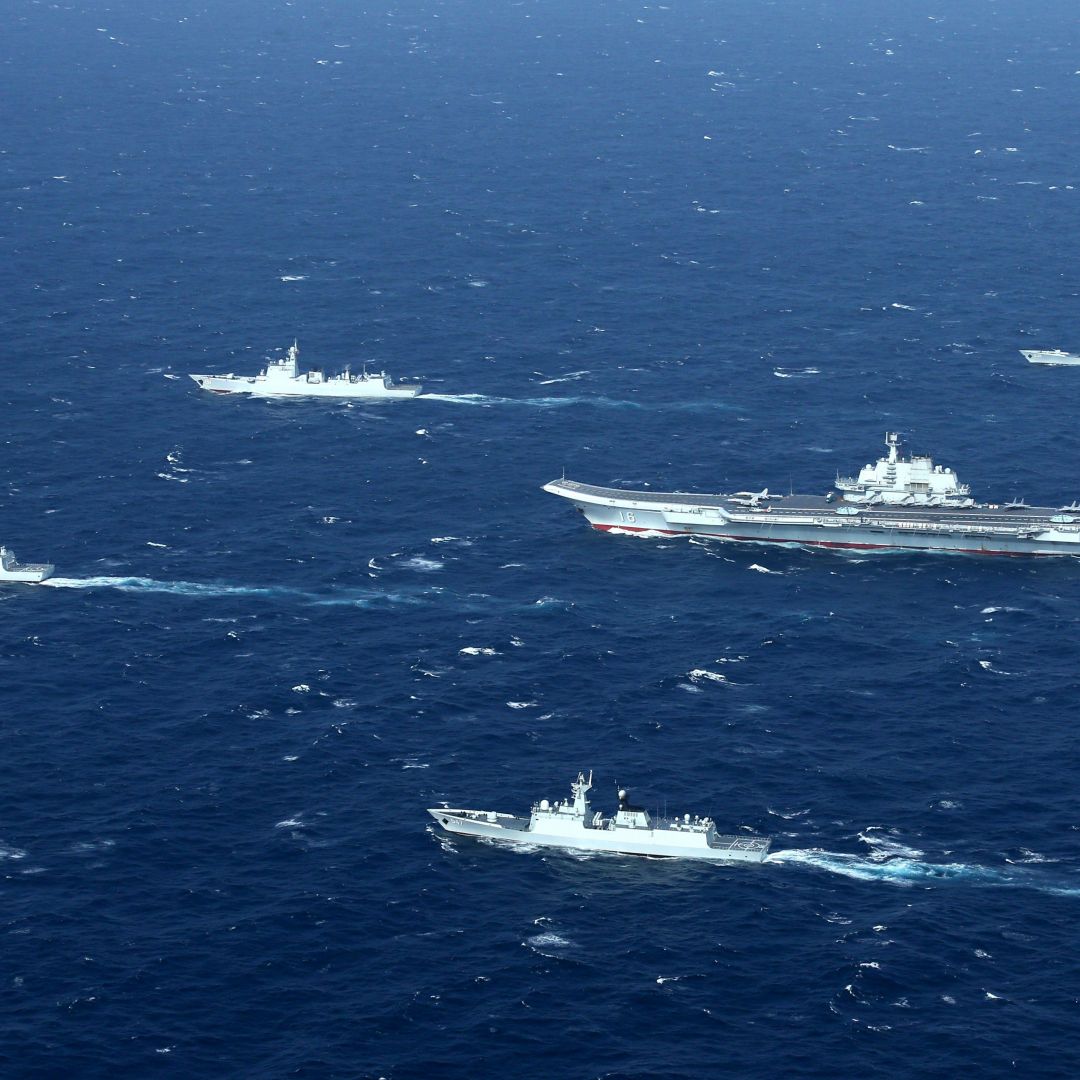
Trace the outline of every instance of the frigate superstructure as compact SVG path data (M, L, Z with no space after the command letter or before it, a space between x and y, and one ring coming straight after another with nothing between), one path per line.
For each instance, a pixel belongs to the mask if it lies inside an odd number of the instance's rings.
M886 433L887 454L852 477L837 477L832 491L822 496L772 494L768 490L709 495L621 490L562 479L546 484L544 490L570 500L596 530L663 535L692 535L731 541L860 550L915 550L1001 555L1080 555L1080 507L1075 500L1061 507L1030 506L1021 499L997 503L977 503L953 470L934 463L931 457L923 455L901 456L899 435Z
M261 373L255 376L196 374L189 375L202 389L221 394L247 394L260 397L311 397L341 399L390 399L413 398L421 393L422 387L418 384L398 385L384 372L368 372L365 367L358 375L347 368L338 375L326 375L320 370L300 371L298 344L295 340L283 358L270 359Z
M1031 363L1054 366L1080 366L1080 355L1072 354L1059 350L1020 350L1022 355Z
M51 564L19 564L13 552L4 546L0 546L0 582L37 583L45 580L52 575L55 567Z
M650 815L646 810L631 805L625 788L618 792L618 810L611 818L591 809L588 793L592 786L592 771L586 778L582 771L571 785L572 800L551 803L544 798L533 805L529 818L496 811L438 808L428 809L429 814L447 831L457 834L533 845L660 858L688 858L718 862L762 862L769 852L770 838L753 835L725 835L718 833L711 818L686 815L670 818Z

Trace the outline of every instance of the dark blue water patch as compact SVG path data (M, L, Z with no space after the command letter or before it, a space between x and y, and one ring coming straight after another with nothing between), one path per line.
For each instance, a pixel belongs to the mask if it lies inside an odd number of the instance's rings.
M1072 8L753 6L601 4L470 8L424 3L370 13L346 5L25 9L15 18L1 68L11 116L0 165L5 335L3 542L58 566L52 586L2 588L0 823L7 1034L0 1056L6 1075L606 1076L860 1076L1002 1074L1073 1076L1078 807L1073 772L1077 562L818 553L598 534L540 486L558 475L657 490L823 490L877 455L885 429L956 469L978 496L1062 505L1077 497L1074 373L1024 364L1019 348L1073 348L1075 29ZM523 811L592 766L605 810L623 784L649 809L711 814L723 828L773 835L774 854L762 867L710 867L527 850L446 838L424 811L442 803ZM201 395L188 371L253 371L296 337L305 361L329 370L367 362L425 382L425 397L388 406L227 400Z

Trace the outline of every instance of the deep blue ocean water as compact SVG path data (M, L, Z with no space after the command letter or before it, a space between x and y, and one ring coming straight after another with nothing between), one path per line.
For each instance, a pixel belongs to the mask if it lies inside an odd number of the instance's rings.
M1080 191L1080 66L1075 4L706 0L490 3L74 3L7 3L0 42L0 276L4 353L0 538L24 558L55 561L60 586L0 589L0 1070L5 1076L344 1077L1074 1077L1079 1067L1078 561L842 555L600 535L539 486L555 477L706 491L762 487L814 491L878 456L887 428L956 469L980 496L1063 503L1079 497L1076 372L1026 366L1018 348L1080 348L1076 268ZM626 783L639 801L774 835L777 854L761 867L724 868L510 850L436 836L424 808L441 803L520 811L593 767L601 807ZM297 336L304 361L333 369L363 359L423 380L435 397L382 406L231 400L200 395L186 371L251 371Z

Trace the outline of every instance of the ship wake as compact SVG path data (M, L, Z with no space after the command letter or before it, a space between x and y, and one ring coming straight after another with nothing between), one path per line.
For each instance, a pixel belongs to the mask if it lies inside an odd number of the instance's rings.
M1058 896L1080 897L1080 886L1052 880L1036 873L1019 869L1007 870L959 862L937 863L906 856L897 856L882 859L815 849L789 849L771 853L765 858L765 863L806 867L863 881L883 882L901 887L928 887L950 882L961 882L975 885L1030 889Z
M481 407L502 406L520 406L538 408L556 408L572 406L587 406L618 410L669 410L702 411L731 408L728 404L717 402L695 402L657 403L610 398L598 395L554 396L518 398L470 393L463 394L422 393L420 399Z
M385 592L369 589L341 589L323 593L312 592L281 586L247 586L216 582L164 581L139 576L93 576L84 578L53 577L40 584L56 588L79 589L111 589L123 592L165 594L197 598L255 597L298 601L319 606L335 606L414 605L440 595L444 590L432 588L415 591Z

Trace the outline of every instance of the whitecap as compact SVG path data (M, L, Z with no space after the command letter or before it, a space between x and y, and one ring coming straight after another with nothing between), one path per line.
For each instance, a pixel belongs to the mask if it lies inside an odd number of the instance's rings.
M693 669L688 674L691 679L698 680L702 679L722 683L728 683L727 677L721 674L703 669Z
M783 576L783 572L775 571L769 569L757 563L749 565L748 569L759 573Z
M445 563L420 556L414 556L403 563L402 565L411 569L423 572L434 572L443 569Z
M1054 863L1060 861L1056 859L1025 848L1020 848L1020 857L1013 859L1006 858L1006 862L1013 864L1031 864Z
M509 701L505 703L510 708L518 710L537 707L540 703L537 701L529 701L521 702Z
M114 848L116 843L113 839L101 838L88 841L83 841L72 844L69 850L75 854L97 854Z
M536 951L541 952L551 949L566 949L574 947L574 943L558 934L549 931L527 938L523 944Z
M791 369L779 367L773 371L774 376L781 378L797 378L820 374L820 369L814 367L810 367L801 369Z
M581 370L568 373L561 376L542 380L538 382L538 385L548 385L576 381L592 373L588 370Z
M983 669L994 674L1011 677L1015 677L1016 673L1009 672L1004 670L993 667L992 662L987 660L979 660L978 663Z
M479 647L472 646L459 649L459 655L474 655L492 656L501 655L494 648L486 647Z
M922 857L924 853L919 850L885 836L877 835L874 831L879 827L873 826L857 834L859 840L873 849L869 857L876 860L899 856L914 859Z

